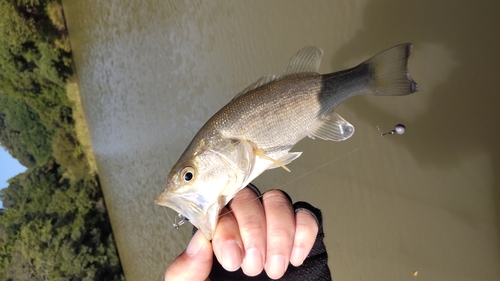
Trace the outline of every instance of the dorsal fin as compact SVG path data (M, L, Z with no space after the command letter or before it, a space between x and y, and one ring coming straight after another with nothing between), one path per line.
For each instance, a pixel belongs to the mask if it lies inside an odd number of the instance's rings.
M306 46L293 55L287 64L285 68L281 74L280 77L296 73L311 72L318 72L321 61L323 55L323 51L317 47L311 46Z
M313 72L318 72L321 61L323 55L323 51L316 47L308 46L303 48L293 55L285 67L284 71L282 72L280 76L277 76L270 74L263 76L236 95L233 100L261 86L271 82L279 78L287 75L296 73Z
M241 96L246 93L251 91L259 87L272 81L276 79L275 75L270 74L266 74L268 75L263 76L253 83L248 86L239 93L233 98L233 100Z

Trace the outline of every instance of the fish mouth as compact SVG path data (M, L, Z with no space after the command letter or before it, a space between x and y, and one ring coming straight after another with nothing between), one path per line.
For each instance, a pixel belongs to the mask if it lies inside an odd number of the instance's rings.
M193 193L183 194L182 195L169 193L167 191L163 191L156 199L154 202L158 205L167 207L172 209L185 218L193 225L201 231L202 231L208 240L212 239L218 219L218 215L220 211L220 205L215 202L209 202L205 200L205 198L198 194Z
M193 196L173 194L166 191L163 191L154 201L155 204L173 209L175 211L188 219L192 216L201 213L203 208L201 207L204 205L195 203L200 200L193 201L188 198ZM195 194L194 198L195 197L199 198L200 196Z
M163 191L154 201L155 204L162 206L168 207L175 210L175 211L179 212L179 211L175 205L171 204L171 200L169 199L173 196L171 196L165 191Z

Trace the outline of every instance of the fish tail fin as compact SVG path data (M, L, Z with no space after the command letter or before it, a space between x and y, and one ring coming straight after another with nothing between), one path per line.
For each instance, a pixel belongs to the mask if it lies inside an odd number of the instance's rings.
M407 43L403 44L397 45L378 54L364 62L360 66L368 67L369 72L372 76L372 86L369 88L374 95L389 96L406 95L411 94L419 90L417 83L412 79L407 68L407 63L413 44Z

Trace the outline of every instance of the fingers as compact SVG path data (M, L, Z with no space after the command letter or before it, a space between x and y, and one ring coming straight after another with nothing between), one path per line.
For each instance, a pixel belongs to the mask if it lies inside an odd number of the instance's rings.
M317 219L305 208L301 208L295 213L289 197L283 192L279 190L272 190L265 193L260 201L253 190L246 188L239 192L228 205L231 210L224 208L215 231L212 246L217 259L224 269L232 272L241 267L244 274L248 276L256 276L265 268L266 274L273 279L277 279L283 276L290 262L297 267L302 264L313 247L319 229Z
M165 277L165 281L172 280L201 280L199 281L207 280L212 266L213 258L211 244L199 230L195 233L185 251L175 259L167 269Z
M278 190L273 190L266 192L263 196L263 205L266 218L267 236L267 246L265 268L267 274L270 278L275 279L282 277L288 267L295 235L295 216L291 203L286 195L282 192Z
M245 188L232 200L230 206L233 212L233 214L239 226L240 234L244 247L244 254L243 261L241 265L242 271L249 276L255 276L263 271L266 251L266 220L264 214L264 210L260 201L254 191L248 188Z
M243 257L243 248L239 230L238 224L232 214L227 208L223 208L218 224L214 233L214 237L212 241L213 250L219 262L225 270L232 272L240 268Z
M292 252L290 259L291 264L297 267L301 265L304 261L310 252L314 244L319 228L316 218L309 213L309 211L301 210L295 213L295 224L296 228Z

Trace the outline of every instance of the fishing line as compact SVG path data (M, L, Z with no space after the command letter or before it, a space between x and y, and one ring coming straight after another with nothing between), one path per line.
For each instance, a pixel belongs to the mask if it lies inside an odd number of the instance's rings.
M341 156L323 164L309 171L304 173L300 176L294 179L293 179L286 183L276 188L276 189L280 189L289 184L317 170L326 166L352 154L356 152L362 148L363 147L359 147Z
M304 177L309 174L314 172L322 168L340 160L348 156L357 152L363 148L363 145L356 148L345 154L327 162L318 166L287 182L273 189L281 189L286 186ZM376 141L387 135L396 135L394 134L400 135L404 134L406 127L402 124L397 124L393 130L383 133L377 125L376 127L381 136L375 138L371 138L368 142L373 143ZM263 197L263 194L254 199L247 201L245 205L250 203ZM219 215L219 218L223 216L233 212L233 210L229 210L223 214Z
M298 180L315 171L331 164L360 150L362 148L361 146L341 156L327 162L310 170L295 178L273 189L281 189L285 186L290 184ZM254 199L250 200L243 205L245 205L250 203L263 197L263 194L262 194ZM233 210L229 210L229 211L219 215L219 218L223 216L233 212Z
M340 160L361 150L364 146L360 146L340 156L318 166L289 181L273 189L281 189L286 186L314 172L318 170L334 163ZM371 138L368 142L372 143L378 140L381 140L383 136L396 134L400 135L405 132L405 126L401 124L397 124L394 129L388 132L383 133L377 125L376 127L381 136L375 138ZM183 224L189 220L183 216L179 214L173 219L170 216L168 211L165 207L165 212L173 227L177 230ZM247 201L245 205L250 203L263 197L263 194L254 199ZM219 218L225 215L229 214L233 212L233 210L229 210L218 216ZM181 221L177 222L177 217L179 217ZM156 76L155 79L156 82Z
M162 208L168 219L174 228L177 229L184 223L178 223L175 215L173 220L169 213L173 211L169 208ZM153 89L157 88L157 78L159 74L158 71L158 64L160 60L156 59L153 64L154 66L153 76L154 74ZM156 113L159 113L154 116L161 116L160 112L162 112L160 107L161 103L160 103L158 98L158 94L154 94L154 102L155 100L154 108ZM157 140L162 140L161 136L160 131L158 118L153 118L155 119L154 124L155 122L156 128ZM157 161L156 167L162 167L162 161L163 157L159 156L161 157L156 157ZM159 25L158 21L155 21L153 30L159 31L162 30ZM164 44L157 44L155 48L159 48L159 46L165 46L167 42ZM160 190L159 191L161 194L163 187L166 185L159 185ZM162 54L161 50L158 50L154 53L158 54ZM164 55L160 55L160 59L164 59ZM164 36L159 36L164 40ZM155 93L155 90L150 92Z

